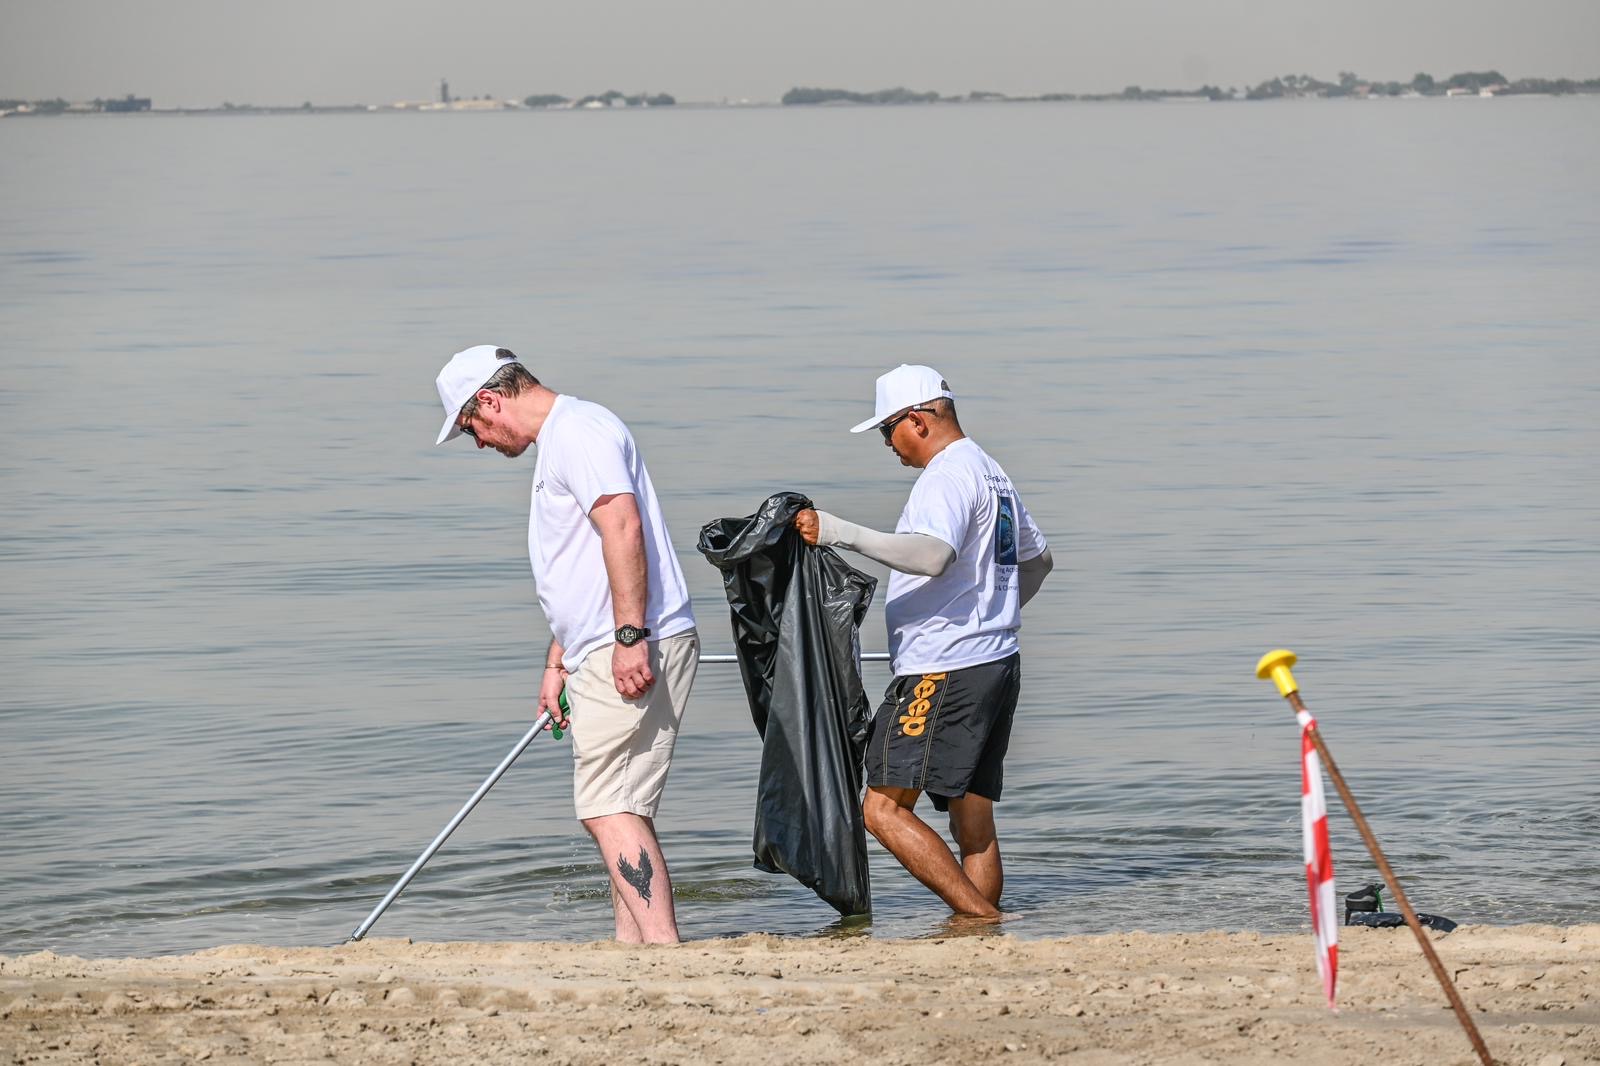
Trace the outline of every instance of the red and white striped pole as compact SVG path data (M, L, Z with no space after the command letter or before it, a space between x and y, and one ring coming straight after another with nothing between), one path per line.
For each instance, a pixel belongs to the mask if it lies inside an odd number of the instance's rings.
M1316 948L1316 963L1330 1009L1337 1010L1336 1001L1338 946L1338 914L1320 757L1313 738L1316 724L1310 713L1303 710L1297 716L1301 728L1302 824L1303 851L1308 887L1310 912Z
M1302 774L1309 777L1313 768L1306 748L1307 742L1335 785L1365 844L1437 978L1483 1066L1495 1066L1493 1059L1382 851L1366 820L1331 756L1316 725L1300 697L1297 684L1290 669L1298 661L1293 652L1275 649L1258 660L1256 671L1257 678L1271 679L1294 710L1302 727ZM1320 971L1322 940L1319 920L1318 883L1312 882L1313 922L1318 927L1319 965ZM1332 877L1330 857L1327 866L1328 914L1332 914ZM1331 1000L1333 976L1331 969L1324 973L1324 982ZM1303 812L1310 818L1307 788L1303 783ZM1308 878L1312 877L1312 856L1308 847Z

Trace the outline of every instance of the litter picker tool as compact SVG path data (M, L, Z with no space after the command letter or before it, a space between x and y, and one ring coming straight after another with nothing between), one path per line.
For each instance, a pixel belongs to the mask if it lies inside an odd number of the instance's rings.
M1256 668L1257 678L1272 680L1304 724L1304 733L1310 740L1323 767L1334 784L1365 844L1450 1003L1483 1066L1494 1066L1494 1061L1424 929L1389 864L1368 823L1340 773L1315 723L1300 696L1297 684L1290 669L1298 660L1294 653L1282 649L1269 652L1260 659Z

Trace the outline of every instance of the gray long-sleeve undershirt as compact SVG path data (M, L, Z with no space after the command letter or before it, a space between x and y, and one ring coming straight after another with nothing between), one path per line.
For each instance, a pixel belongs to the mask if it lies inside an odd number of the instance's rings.
M895 570L917 576L940 576L956 558L956 549L935 537L919 533L897 534L885 533L852 523L818 509L819 534L818 543L825 546L841 547L855 551Z
M942 575L956 557L956 549L932 535L916 533L885 533L849 522L827 512L818 510L818 544L849 549L902 573L932 577ZM1048 546L1040 555L1019 563L1019 601L1024 605L1036 594L1054 564Z

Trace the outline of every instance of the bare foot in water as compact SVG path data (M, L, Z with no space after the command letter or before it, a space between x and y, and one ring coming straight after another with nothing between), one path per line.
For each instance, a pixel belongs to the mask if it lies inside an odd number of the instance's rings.
M998 915L987 916L952 914L942 923L939 931L933 934L933 938L942 938L995 935L1000 932L1001 924L1023 917L1022 912L1002 912Z

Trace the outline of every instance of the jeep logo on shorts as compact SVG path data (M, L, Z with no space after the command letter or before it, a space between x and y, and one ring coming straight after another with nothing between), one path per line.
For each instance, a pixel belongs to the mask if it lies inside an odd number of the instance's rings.
M913 690L913 702L906 708L906 712L897 719L902 726L902 735L913 737L922 736L926 726L926 715L931 707L930 699L937 691L937 682L947 678L947 673L925 674Z

